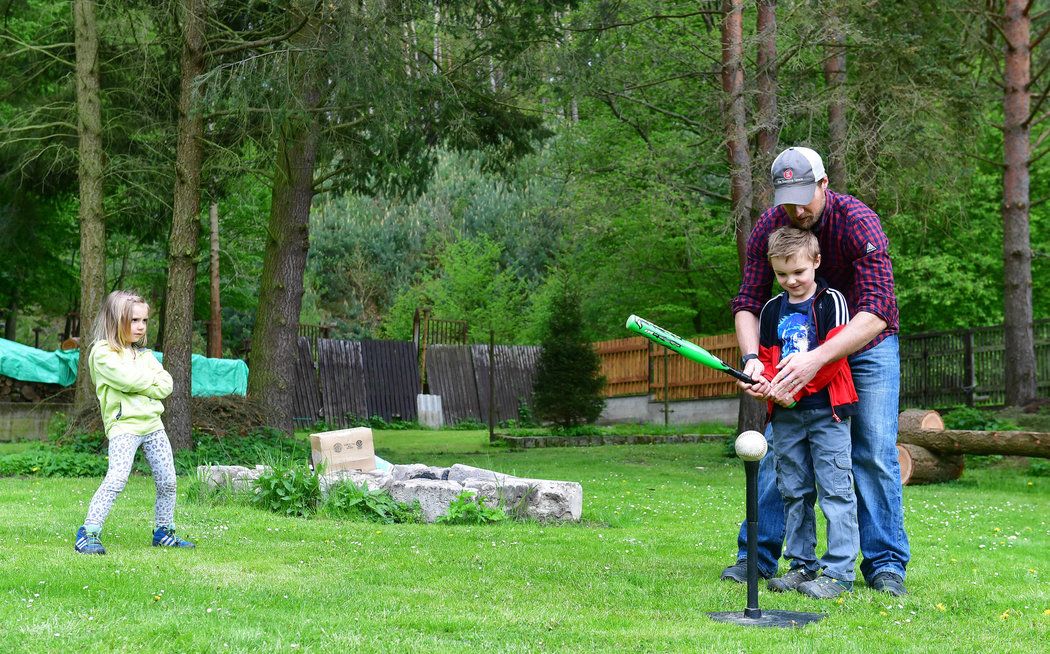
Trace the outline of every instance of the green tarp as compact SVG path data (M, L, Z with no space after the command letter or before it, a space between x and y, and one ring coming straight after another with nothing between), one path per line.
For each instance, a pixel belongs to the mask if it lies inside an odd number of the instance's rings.
M0 338L0 375L23 381L48 383L70 386L76 382L79 350L49 352ZM192 358L192 396L245 395L247 387L248 369L244 360L213 359L194 354ZM163 360L162 353L154 352L158 360Z

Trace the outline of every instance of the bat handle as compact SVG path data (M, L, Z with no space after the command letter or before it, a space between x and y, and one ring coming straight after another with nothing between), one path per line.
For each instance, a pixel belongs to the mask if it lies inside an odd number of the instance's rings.
M750 385L756 383L752 378L744 373L737 370L731 367L726 367L725 372L738 380Z

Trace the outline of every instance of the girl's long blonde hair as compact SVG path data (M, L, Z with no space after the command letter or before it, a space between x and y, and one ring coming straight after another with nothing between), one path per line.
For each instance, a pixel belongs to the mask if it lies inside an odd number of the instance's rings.
M134 345L145 346L147 340L145 335L136 343L132 343L130 331L132 310L136 304L145 305L148 311L150 306L143 298L134 292L123 290L118 290L110 293L105 299L93 326L92 333L92 343L105 340L115 352Z

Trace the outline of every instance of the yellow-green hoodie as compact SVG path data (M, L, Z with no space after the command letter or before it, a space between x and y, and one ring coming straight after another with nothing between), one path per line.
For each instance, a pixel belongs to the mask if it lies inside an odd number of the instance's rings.
M164 428L160 417L164 410L161 400L167 397L172 392L172 378L149 349L134 347L114 351L106 340L99 340L93 345L89 358L89 366L100 404L101 413L107 437L122 434L132 434L142 436Z

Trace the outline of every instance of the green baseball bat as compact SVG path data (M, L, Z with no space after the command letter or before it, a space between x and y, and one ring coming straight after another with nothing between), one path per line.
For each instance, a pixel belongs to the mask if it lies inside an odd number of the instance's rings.
M735 369L703 348L635 315L631 315L627 320L626 328L674 351L685 357L702 365L727 374L747 384L755 384L752 378L740 371Z

